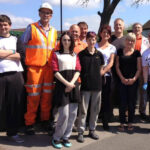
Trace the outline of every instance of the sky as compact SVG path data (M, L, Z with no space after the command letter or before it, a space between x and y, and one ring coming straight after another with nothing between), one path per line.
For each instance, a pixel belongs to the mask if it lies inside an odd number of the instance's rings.
M5 14L9 16L11 18L12 22L12 28L23 28L27 27L27 25L33 22L35 22L39 20L38 10L42 2L48 2L52 5L54 14L50 22L50 24L56 28L58 30L60 30L60 0L0 0L0 14ZM89 31L93 31L97 32L100 22L100 18L97 14L97 12L102 10L103 6L103 0L89 0L89 2L87 6L82 6L81 3L82 0L62 0L63 2L63 30L68 30L71 24L76 24L81 21L83 21L87 22L89 27ZM150 7L150 3L146 3L146 0L143 1L145 2L138 7L134 6L131 6L131 3L135 0L122 0L117 7L111 18L110 24L113 30L113 23L115 19L119 17L123 19L125 23L126 28L136 22L140 22L142 24L146 23L150 18L150 12L149 14Z

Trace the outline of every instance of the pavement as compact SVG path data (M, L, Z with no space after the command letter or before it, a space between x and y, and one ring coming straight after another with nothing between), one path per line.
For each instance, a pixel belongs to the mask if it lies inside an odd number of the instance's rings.
M99 140L94 140L89 138L88 135L88 131L85 131L85 142L83 143L78 143L76 140L77 134L78 133L74 132L73 133L70 140L73 146L69 148L71 150L150 150L150 123L145 122L141 121L139 117L137 111L134 125L135 129L133 133L125 131L126 132L118 132L118 128L119 124L118 121L111 123L110 124L110 131L108 132L103 130L101 122L98 122L97 130L96 132L99 136ZM43 132L38 132L33 136L29 136L22 134L21 135L25 142L21 144L19 144L15 143L6 137L5 132L1 132L0 135L0 150L28 150L30 147L30 150L57 150L51 146L51 138L47 133ZM118 111L116 108L115 113L115 115L118 116ZM63 147L62 150L68 150L68 149L68 148Z

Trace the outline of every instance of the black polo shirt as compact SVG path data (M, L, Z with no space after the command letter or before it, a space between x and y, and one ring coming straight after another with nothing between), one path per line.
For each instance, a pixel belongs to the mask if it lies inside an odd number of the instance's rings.
M80 73L81 81L81 90L84 91L100 91L102 88L102 79L100 74L100 70L102 66L103 64L104 66L104 61L102 53L95 49L95 53L93 55L89 53L88 49L86 47L86 49L80 52L79 55L80 62L81 66L81 75Z

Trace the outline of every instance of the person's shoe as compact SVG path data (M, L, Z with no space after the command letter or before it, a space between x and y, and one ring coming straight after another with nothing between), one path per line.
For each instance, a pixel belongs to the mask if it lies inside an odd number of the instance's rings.
M118 128L119 132L124 132L125 130L124 124L120 124Z
M68 141L70 140L63 140L63 144L64 146L69 148L70 147L73 145Z
M94 132L96 131L89 131L89 137L90 137L95 140L98 140L99 138L99 136Z
M63 147L60 141L55 141L57 140L52 139L52 143L53 147L58 148L56 149L61 149Z
M127 131L129 134L133 134L134 132L134 128L132 124L128 124Z
M84 142L84 138L83 133L79 133L77 139L78 142L83 143Z
M20 137L20 136L16 134L17 135L11 136L10 135L11 140L15 141L17 143L23 143L25 141L21 138Z
M34 135L35 133L34 127L31 125L27 126L26 125L25 133L28 135Z

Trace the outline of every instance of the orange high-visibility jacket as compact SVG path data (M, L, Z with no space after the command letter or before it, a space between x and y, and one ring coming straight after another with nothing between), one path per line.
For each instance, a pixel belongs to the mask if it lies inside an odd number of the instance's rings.
M31 39L26 46L26 60L25 58L26 65L31 66L43 66L48 62L50 65L51 61L51 57L52 49L55 48L57 39L57 31L52 27L50 27L50 30L47 38L43 30L39 25L37 21L36 23L31 24Z

